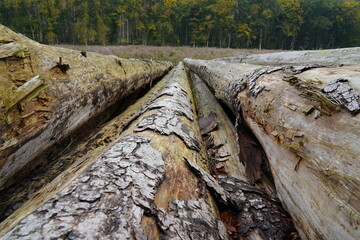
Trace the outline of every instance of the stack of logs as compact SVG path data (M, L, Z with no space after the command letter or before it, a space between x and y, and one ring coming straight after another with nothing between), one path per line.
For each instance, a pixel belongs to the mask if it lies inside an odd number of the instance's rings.
M0 239L301 239L360 239L360 233L360 170L359 166L360 144L359 94L360 90L360 50L356 48L324 51L294 52L246 56L208 61L186 59L172 69L171 63L129 59L80 52L38 44L0 25L0 104L1 108L0 165Z

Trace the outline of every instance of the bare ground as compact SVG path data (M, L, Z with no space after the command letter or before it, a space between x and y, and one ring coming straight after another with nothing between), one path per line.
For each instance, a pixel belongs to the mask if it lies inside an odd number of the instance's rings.
M116 46L110 45L106 46L98 45L59 45L59 46L72 49L89 52L95 52L103 54L111 55L115 55L124 58L152 59L159 60L165 60L170 61L176 64L185 58L200 59L208 60L210 59L226 57L235 56L242 54L253 54L273 52L277 52L280 50L270 50L248 49L215 48L197 47L192 47L184 46L180 47L162 46L163 47L155 46L132 45L122 46Z

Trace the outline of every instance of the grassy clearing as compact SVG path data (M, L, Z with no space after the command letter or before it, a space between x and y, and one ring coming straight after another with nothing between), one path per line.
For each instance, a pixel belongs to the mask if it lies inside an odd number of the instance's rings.
M110 55L115 55L124 58L152 59L159 60L165 60L170 61L176 64L185 58L202 59L207 60L217 58L235 56L243 54L252 54L274 52L279 50L269 50L247 49L214 48L194 47L189 47L185 46L181 47L175 47L165 46L161 47L157 46L130 45L124 46L111 46L89 45L88 46L82 45L59 45L62 47L69 48L82 51L93 52Z

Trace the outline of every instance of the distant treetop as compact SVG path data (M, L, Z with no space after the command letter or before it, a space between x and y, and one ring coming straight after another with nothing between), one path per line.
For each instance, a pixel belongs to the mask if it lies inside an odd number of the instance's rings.
M315 49L360 46L360 0L1 0L0 5L0 23L20 32L37 41L53 44L61 43L76 44L112 44L179 45L243 48L291 49Z

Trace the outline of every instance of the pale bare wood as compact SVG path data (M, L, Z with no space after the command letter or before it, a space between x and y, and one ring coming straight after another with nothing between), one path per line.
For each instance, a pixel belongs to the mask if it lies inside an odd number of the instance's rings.
M360 152L359 144L360 128L360 115L350 111L346 105L353 101L355 105L360 101L356 97L360 90L358 80L360 66L316 68L316 66L278 67L259 67L251 72L246 64L229 64L219 61L206 61L186 60L185 64L206 81L220 99L229 104L235 114L241 113L242 121L246 123L260 142L265 151L269 162L279 198L293 218L302 238L307 239L356 239L360 238L360 232L358 227L360 218L359 209L360 177L358 157ZM341 77L345 83L346 93L350 98L349 103L338 101L326 93L326 89L333 88ZM240 80L234 75L230 76L229 72L240 72ZM217 66L227 66L224 70ZM254 89L260 89L257 93ZM240 85L244 87L235 88Z

